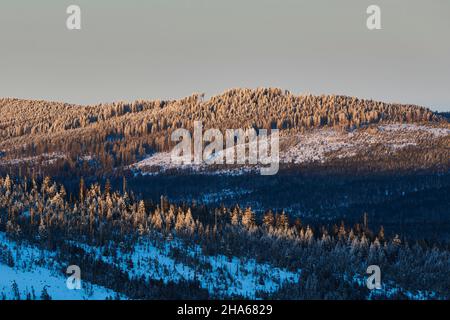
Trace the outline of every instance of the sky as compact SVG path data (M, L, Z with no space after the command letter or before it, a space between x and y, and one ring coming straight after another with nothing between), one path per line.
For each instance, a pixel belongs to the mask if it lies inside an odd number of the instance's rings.
M446 0L221 0L39 0L0 0L0 97L11 97L60 101L83 104L142 99L176 99L198 92L211 96L232 88L278 87L299 94L341 94L391 102L419 104L440 111L450 111L450 1ZM66 7L74 4L81 7L81 30L67 30L66 25ZM369 30L366 26L367 6L377 4L381 9L381 30Z

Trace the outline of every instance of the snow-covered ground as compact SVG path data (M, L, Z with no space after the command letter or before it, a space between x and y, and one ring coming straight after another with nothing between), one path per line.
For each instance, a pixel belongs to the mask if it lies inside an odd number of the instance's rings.
M281 143L289 143L289 145L285 150L281 152L280 158L280 162L286 164L292 163L294 164L298 164L314 162L324 162L328 153L340 150L352 149L353 145L350 141L349 136L330 129L323 129L291 137L284 137ZM348 156L353 154L347 153Z
M280 164L302 164L316 162L322 163L334 158L344 159L354 156L375 146L381 145L385 147L388 153L395 153L404 148L417 146L421 139L429 140L449 136L450 132L448 128L411 124L387 124L372 127L368 129L359 129L348 132L325 128L319 129L296 135L280 137ZM187 170L209 174L231 174L236 175L259 171L259 165L241 165L231 168L219 165L211 166L205 163L199 164L177 164L172 161L170 152L161 152L149 156L143 160L131 166L132 171L145 175L154 175L171 170Z
M213 297L239 296L251 299L258 299L258 292L274 293L285 283L298 283L301 274L300 269L296 272L278 268L265 263L258 263L253 259L247 259L235 257L229 258L223 255L211 256L206 256L201 253L201 249L196 246L184 250L183 244L175 240L170 243L164 242L163 247L159 246L153 241L142 241L133 248L132 252L127 251L119 252L116 259L105 255L100 249L85 245L75 244L88 252L93 253L100 260L113 265L134 276L143 276L150 279L163 280L164 282L197 279L203 288L207 289ZM189 255L191 263L181 262L183 259L177 260L170 255L175 250L181 250L185 257ZM202 268L195 267L200 264ZM129 266L132 260L132 267Z
M404 290L391 281L385 282L381 281L381 289L375 289L371 290L367 299L370 300L374 300L380 297L385 298L393 298L401 294L402 294L411 300L422 300L439 299L435 292L421 290L415 291ZM351 282L363 287L367 286L366 282L367 278L360 275L355 275L351 277L344 275L344 279Z
M389 125L385 125L379 126L379 129L383 131L406 132L418 132L427 133L432 135L436 137L441 137L445 136L450 135L450 129L447 128L433 127L423 125L407 124L387 124Z
M250 194L253 191L240 188L232 190L230 189L223 189L219 192L216 192L204 193L198 198L198 202L203 203L216 203L222 201L226 199L234 199L239 196ZM185 199L188 200L190 199Z
M303 164L317 162L322 163L334 158L343 159L352 157L376 145L381 145L387 148L388 152L393 153L405 148L417 146L420 140L431 140L450 136L450 128L430 125L406 124L383 124L354 130L350 132L326 128L316 129L300 134L280 137L280 164ZM240 175L260 171L261 165L210 165L204 162L200 164L189 163L181 164L173 162L171 152L157 152L128 167L136 174L149 175L155 175L173 170L206 174L223 175ZM0 165L14 165L35 162L40 162L45 165L50 165L59 159L65 159L66 155L59 153L45 153L39 156L16 159L0 158ZM79 160L84 161L95 161L94 157L90 155L80 155ZM227 153L226 149L214 156L222 156Z
M37 163L39 162L45 165L50 165L57 161L59 159L65 159L66 155L62 153L58 153L54 152L55 153L45 153L38 156L19 158L21 159L7 159L0 161L0 164L5 165L13 165L31 163Z
M236 296L254 299L259 297L258 292L272 293L278 290L283 284L290 283L294 284L299 282L301 271L294 272L278 268L266 263L258 263L253 259L234 257L230 258L222 255L210 256L205 256L198 246L185 247L182 242L175 240L171 242L146 239L141 241L130 250L125 248L113 256L105 253L104 249L74 242L69 243L82 249L87 253L93 254L98 260L114 266L134 277L143 277L147 279L161 280L165 283L186 280L198 280L203 288L207 289L213 297L225 297ZM56 253L40 249L24 243L18 244L8 239L4 233L0 233L0 244L5 251L9 250L13 256L14 267L0 262L0 299L14 299L15 295L13 287L15 282L20 293L20 298L25 299L30 296L40 299L44 287L53 300L82 300L86 299L101 300L108 298L113 298L117 295L111 290L82 281L82 290L69 290L66 285L67 277L60 271L67 267L56 260ZM122 299L127 298L121 295Z
M40 299L44 288L53 300L103 300L107 298L114 298L115 294L113 291L97 285L93 285L87 282L82 280L80 290L69 290L66 283L69 275L65 275L61 272L66 266L60 264L55 258L55 253L22 243L20 245L8 239L4 233L0 233L0 245L3 251L10 250L15 265L11 266L0 262L0 299L13 299L17 298L13 288L16 284L17 291L21 299L25 300L28 297Z
M22 270L18 268L13 268L0 263L0 299L15 299L13 284L15 282L20 293L20 299L25 300L28 296L40 300L43 289L45 288L50 296L53 300L104 300L107 298L115 298L114 292L96 285L91 285L83 281L81 290L69 290L66 285L66 278L46 268L40 267L35 267L29 271Z
M177 164L172 161L172 156L170 152L158 152L160 153L155 153L147 157L141 161L129 167L136 173L139 173L143 175L155 175L172 170L190 171L196 173L220 175L240 175L254 171L257 167L241 166L229 167L225 168L220 165L215 165L215 170L209 170L210 166L205 163L197 164L193 163L187 163Z

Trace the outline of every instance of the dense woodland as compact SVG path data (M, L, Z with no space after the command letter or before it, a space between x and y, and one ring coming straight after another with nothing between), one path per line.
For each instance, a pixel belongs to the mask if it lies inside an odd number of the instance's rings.
M46 268L49 259L65 265L76 264L82 268L85 281L113 290L120 297L143 299L204 298L342 299L413 298L450 299L450 250L449 245L450 135L433 135L432 130L450 129L447 113L437 114L420 106L392 104L343 96L297 96L279 89L234 89L209 99L198 93L176 101L140 101L81 106L52 102L0 98L0 234L19 246L36 246L41 252L36 262ZM353 140L372 141L369 148L354 149L351 157L329 156L328 161L296 164L281 164L279 175L268 177L251 175L205 175L171 171L153 176L134 171L130 165L155 152L170 150L174 143L169 140L172 131L180 127L191 129L195 120L201 120L205 128L232 128L281 129L282 145L296 144L301 134L327 129L352 134ZM19 250L0 242L0 264L24 270L34 267L18 258ZM381 125L393 124L424 125L428 130L395 132L396 146L384 143ZM383 273L383 289L375 292L367 289L364 282L366 267L373 264L379 265ZM46 291L26 295L51 298ZM179 265L160 265L160 257ZM180 275L180 265L186 266L188 276ZM282 278L287 274L296 275L299 280ZM242 283L253 289L251 293L245 292ZM11 290L20 295L17 284Z
M41 182L23 178L19 181L8 176L0 178L0 230L17 242L26 241L58 253L60 260L80 265L87 280L114 290L131 298L223 298L228 296L222 292L211 293L201 287L198 281L184 281L164 282L134 276L117 269L116 264L100 261L90 252L82 249L82 244L103 250L103 255L112 254L121 250L133 251L135 244L149 239L163 246L169 242L185 243L170 252L177 260L195 264L198 274L210 268L204 261L204 257L220 255L255 259L273 266L294 271L301 270L300 281L295 284L284 283L276 292L260 292L256 295L262 298L309 299L390 298L410 298L420 290L425 298L450 298L448 271L450 267L450 248L446 245L430 244L424 241L409 243L399 236L387 237L382 226L374 231L369 228L368 216L362 213L362 222L347 227L344 222L330 227L313 227L303 224L300 219L292 220L286 213L267 210L262 216L257 216L250 207L209 207L193 203L171 204L162 196L160 203L145 203L132 193L127 193L126 182L122 192L113 191L109 183L104 186L96 184L88 187L81 181L78 195L68 195L64 187L46 178ZM383 281L387 287L379 292L370 292L360 280L364 278L367 265L378 264L383 271ZM0 255L0 263L14 264L11 254L5 246ZM189 254L195 245L202 249L193 256ZM167 277L171 274L172 270L167 270Z
M132 103L117 103L81 106L53 102L10 99L0 99L0 159L34 159L34 165L17 162L10 163L10 167L15 167L14 173L19 170L30 174L53 175L70 172L71 175L89 172L98 176L105 174L112 174L148 154L158 151L168 151L175 144L170 141L170 133L178 127L192 129L194 121L201 120L205 128L217 128L222 130L235 128L278 129L282 130L282 135L291 135L315 128L330 127L348 130L378 123L442 123L444 118L435 114L428 109L413 105L392 104L343 96L315 96L309 95L297 96L279 89L234 89L208 99L199 93L183 99L167 101L136 101ZM51 167L47 172L41 172L44 167ZM428 158L442 156L430 154Z
M375 227L383 224L387 233L391 235L398 233L411 239L437 239L449 241L450 216L449 212L450 204L450 175L421 172L413 172L406 174L382 174L360 175L324 173L320 175L306 171L302 172L284 172L268 177L257 175L231 176L209 175L162 175L135 177L128 180L128 188L147 199L158 200L161 194L167 194L172 202L189 202L194 199L199 203L215 206L225 205L230 206L238 204L242 207L250 207L260 216L268 207L279 211L284 210L292 218L300 217L307 224L320 224L339 223L342 218L353 224L360 220L362 211L368 213L370 222ZM122 179L111 180L113 185L122 187ZM77 193L78 186L74 186L71 193Z

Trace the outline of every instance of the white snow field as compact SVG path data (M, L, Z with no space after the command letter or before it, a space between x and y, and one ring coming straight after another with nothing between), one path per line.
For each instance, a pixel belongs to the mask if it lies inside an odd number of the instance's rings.
M13 254L14 266L9 266L0 262L0 299L18 299L17 295L14 291L13 284L17 285L17 290L20 299L24 300L30 297L40 300L44 287L53 300L103 300L107 298L113 298L117 295L111 290L83 281L81 283L82 288L79 290L69 290L66 285L67 277L60 271L65 268L55 260L55 253L46 250L42 250L27 244L18 244L8 239L4 233L0 233L0 243L3 251L5 247Z
M317 162L322 163L334 158L350 158L380 144L385 147L387 153L394 153L406 147L417 146L419 141L425 139L429 141L450 136L450 129L446 128L413 124L387 124L350 131L341 131L327 128L317 129L300 134L280 137L280 164L303 164ZM187 170L209 174L220 174L239 175L258 170L260 165L239 165L235 168L221 169L220 165L212 167L205 163L199 164L177 164L172 162L171 152L159 152L151 155L129 167L137 174L154 175L171 170Z
M258 292L274 293L285 283L299 283L301 271L294 272L278 268L265 263L258 263L253 259L249 259L234 257L229 258L223 255L211 256L202 255L200 248L196 246L189 248L184 253L207 267L196 270L195 265L183 263L174 259L170 254L175 249L183 249L182 243L175 241L159 246L155 242L145 240L136 245L131 252L119 252L114 259L110 256L105 256L100 249L82 244L70 243L78 246L87 252L94 253L97 259L116 266L133 276L141 276L152 279L161 280L166 283L170 281L177 282L181 280L198 280L203 288L207 289L212 296L219 297L236 295L249 299L258 299ZM129 267L132 260L133 269Z

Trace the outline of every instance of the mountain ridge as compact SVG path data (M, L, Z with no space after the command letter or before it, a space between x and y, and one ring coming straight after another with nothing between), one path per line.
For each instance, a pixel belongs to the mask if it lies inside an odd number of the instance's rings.
M408 104L396 104L339 95L302 95L296 96L285 90L270 88L260 88L258 89L231 89L204 101L204 94L196 94L177 100L137 100L133 102L116 102L104 104L81 105L41 100L27 100L12 98L0 99L0 109L2 116L0 127L4 131L0 135L3 138L50 131L60 131L82 127L133 113L142 115L147 122L147 132L157 116L167 122L157 126L157 130L175 127L192 127L192 120L202 120L205 125L222 129L224 124L234 125L234 128L248 127L285 129L330 126L357 127L366 124L384 121L396 122L441 121L445 118L424 107ZM20 126L22 128L10 128L9 123ZM141 128L146 125L141 123Z
M204 94L196 94L177 100L138 100L131 103L119 102L84 106L59 102L47 102L43 100L25 100L12 98L0 99L0 111L2 115L0 122L0 158L17 164L21 159L41 157L40 162L52 161L54 166L69 171L79 166L80 158L96 159L99 167L102 171L111 172L116 168L132 165L152 153L170 151L175 143L169 140L171 133L178 128L192 129L195 121L202 121L204 128L216 128L220 130L241 128L270 129L279 129L281 136L290 137L317 129L326 128L336 129L340 131L369 128L374 125L401 124L414 124L450 128L445 118L424 107L413 105L395 104L340 95L293 95L289 91L275 88L260 88L256 89L231 89L205 100ZM439 140L441 152L449 142ZM50 159L47 155L57 155Z

